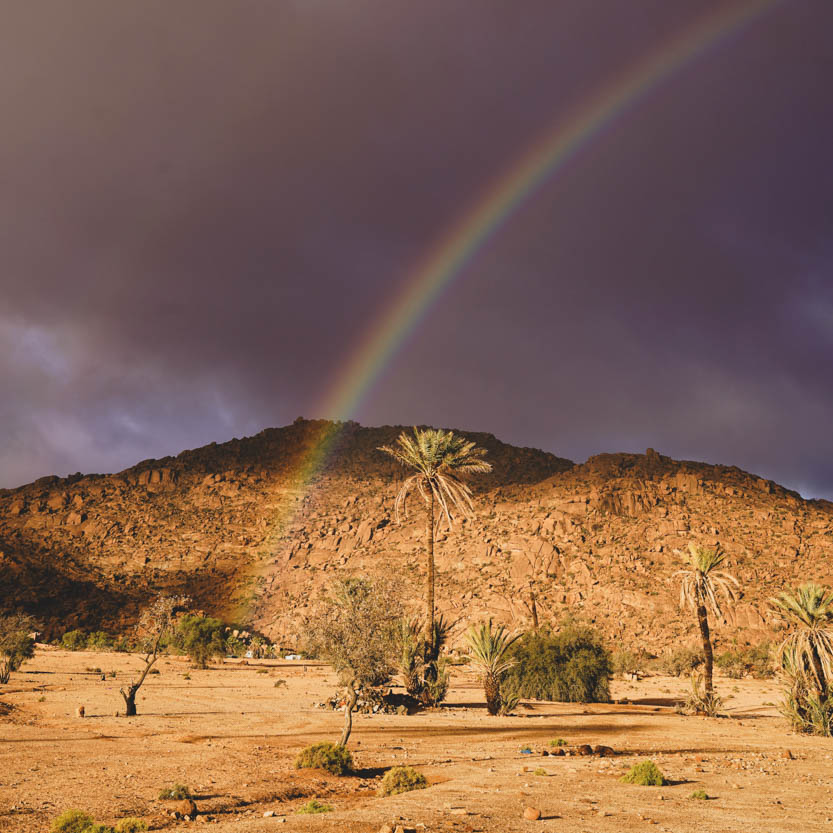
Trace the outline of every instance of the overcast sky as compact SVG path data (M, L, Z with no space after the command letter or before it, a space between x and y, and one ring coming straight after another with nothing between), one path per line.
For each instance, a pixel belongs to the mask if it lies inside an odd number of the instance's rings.
M236 0L72 0L5 3L0 40L0 486L15 486L45 474L118 470L139 461L314 416L344 365L418 262L484 188L557 120L710 9L734 3L703 0L437 0ZM504 441L546 449L579 461L596 452L657 450L674 457L735 464L813 496L833 497L833 3L827 0L788 0L666 81L593 141L485 246L420 325L353 415L364 424L425 423L493 432Z

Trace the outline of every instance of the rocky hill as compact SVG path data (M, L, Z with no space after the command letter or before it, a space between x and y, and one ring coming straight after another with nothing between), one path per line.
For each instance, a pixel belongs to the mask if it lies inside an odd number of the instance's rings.
M289 426L139 464L118 474L42 478L18 489L0 491L0 606L25 608L43 620L50 636L74 626L118 630L131 622L142 604L156 592L186 592L205 610L257 628L285 642L320 587L338 575L392 575L418 610L424 579L424 515L417 501L401 525L393 521L393 499L405 473L376 449L396 438L400 427L365 428L358 425L299 420ZM723 544L744 593L717 629L719 638L762 639L773 629L765 599L783 587L808 578L833 581L833 503L803 500L798 494L736 468L676 461L649 450L645 455L602 454L579 465L540 451L509 446L489 435L464 432L487 450L495 471L475 479L477 517L440 534L436 549L438 606L460 625L488 616L521 626L529 624L533 597L541 621L558 620L568 613L593 622L613 638L657 648L692 636L694 624L677 610L676 550L691 541Z

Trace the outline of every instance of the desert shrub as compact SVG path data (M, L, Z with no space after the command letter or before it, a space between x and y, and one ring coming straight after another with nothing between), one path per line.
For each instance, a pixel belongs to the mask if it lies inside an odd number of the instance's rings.
M425 705L431 707L436 707L446 699L450 681L447 659L441 656L432 666L421 682L421 690L419 696L420 701Z
M160 800L182 800L191 798L191 790L185 785L177 783L170 787L161 790L158 796Z
M558 738L553 740L550 740L549 745L551 747L563 747L567 745L566 741L562 738Z
M331 812L333 811L333 806L320 802L316 799L312 799L301 807L300 806L296 812L299 814L317 814Z
M210 617L193 614L185 614L180 620L177 625L173 640L174 645L186 653L194 664L200 668L206 668L213 657L225 655L225 647L224 626L220 620Z
M113 637L109 634L103 631L94 631L87 636L87 647L96 650L109 650L113 645Z
M779 705L779 710L789 721L794 731L820 736L829 737L833 734L833 696L822 698L807 686L796 680L791 687L785 690L783 700Z
M84 833L88 828L94 824L93 818L82 811L75 809L70 809L65 811L54 819L50 828L50 833Z
M538 776L545 776L547 775L547 771L543 768L542 767L538 767L533 771L533 775Z
M591 628L569 625L557 633L541 630L526 634L511 647L510 656L514 663L506 672L503 681L506 691L520 698L569 702L608 702L611 667L610 655L595 632Z
M662 786L666 784L666 780L661 771L653 761L645 760L632 766L629 772L622 776L620 780L625 783L643 786Z
M307 747L300 752L295 762L295 769L323 769L335 775L345 775L352 769L352 755L346 747L328 742L320 742Z
M59 646L65 650L76 651L86 650L87 644L87 635L79 629L75 629L64 633L60 641Z
M704 790L700 789L692 792L689 797L690 799L701 800L708 800L709 796Z
M127 817L118 821L114 827L114 833L145 833L148 829L148 824L142 819L134 817Z
M704 664L705 660L702 650L689 647L682 647L663 656L660 663L660 667L664 674L678 677L688 675Z
M758 679L772 677L774 673L770 657L771 647L769 642L764 642L742 649L726 650L715 657L715 665L731 678L740 679L748 673Z
M611 657L611 669L613 673L621 677L626 674L636 674L644 672L648 658L648 654L644 649L640 649L633 651L624 648L620 648L612 652Z
M110 826L102 823L95 823L95 822L88 826L83 829L83 833L114 833L114 829Z
M378 789L378 795L389 796L428 787L426 777L410 766L396 766L386 772Z
M32 618L24 614L13 614L0 617L0 683L4 684L8 682L11 672L18 670L24 661L33 656L35 643L32 634L38 627Z
M700 672L694 671L691 676L691 680L692 686L691 691L683 703L682 712L690 714L699 714L712 717L717 715L719 710L723 704L722 699L713 692L706 692L701 688L702 676Z

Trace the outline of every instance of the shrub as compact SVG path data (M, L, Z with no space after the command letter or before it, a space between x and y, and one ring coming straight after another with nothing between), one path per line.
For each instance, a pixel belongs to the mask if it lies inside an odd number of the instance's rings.
M609 702L609 683L611 671L610 655L595 632L590 628L568 625L556 634L543 630L526 634L511 647L510 655L514 663L507 671L503 681L506 691L520 698L569 702Z
M701 790L696 790L691 793L690 799L703 800L708 800L709 796L707 794L704 790L700 789Z
M716 716L723 703L722 699L713 692L709 693L702 691L700 686L702 675L698 672L693 672L691 677L692 689L684 702L682 711L691 714L699 714L711 717Z
M660 665L661 669L666 675L678 677L688 675L705 663L705 659L702 650L688 647L684 647L665 655L662 659Z
M182 800L191 798L190 788L185 785L177 783L171 787L161 790L159 794L159 800Z
M567 745L567 742L562 738L556 738L558 739L551 740L548 744L552 747L563 747Z
M314 769L323 769L335 775L344 775L352 769L353 762L351 753L346 747L328 742L320 742L307 747L300 752L295 762L295 769L309 768Z
M396 766L386 772L378 789L378 795L389 796L428 787L426 777L410 766Z
M83 829L83 833L115 833L112 827L108 825L100 823L94 823Z
M50 828L50 833L83 833L88 828L94 824L94 820L88 814L76 809L69 809L54 819Z
M86 649L87 645L87 636L80 630L76 629L64 633L59 644L62 649L73 651L80 651Z
M628 773L622 776L620 780L625 783L643 786L662 786L666 784L666 780L661 771L653 761L647 760L633 765Z
M142 819L135 817L128 817L122 819L117 822L114 828L114 833L145 833L148 829L148 824Z
M299 814L317 814L331 812L333 811L333 806L319 802L317 799L312 799L296 811Z
M194 664L200 668L206 668L213 657L225 655L224 625L215 618L186 613L179 621L174 637L174 645L186 653Z
M89 634L86 641L87 648L98 650L106 650L112 647L114 638L104 631L96 631Z
M764 642L742 649L724 651L715 657L715 665L731 678L739 679L748 674L758 679L771 677L775 674L770 660L771 647L769 642Z
M538 776L546 776L547 774L546 770L542 767L538 767L533 771L533 775Z
M613 673L621 677L626 674L638 674L644 671L648 657L647 652L643 649L632 651L624 648L620 648L612 652L611 659L611 669Z

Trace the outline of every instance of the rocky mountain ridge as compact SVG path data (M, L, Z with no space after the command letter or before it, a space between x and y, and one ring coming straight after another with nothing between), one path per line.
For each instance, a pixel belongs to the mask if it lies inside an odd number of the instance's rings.
M392 575L418 612L424 585L424 515L417 501L400 525L393 520L393 500L405 473L376 449L399 435L400 427L365 428L355 424L301 420L245 439L183 452L178 457L144 461L118 474L42 478L18 489L0 490L0 579L3 608L22 607L42 618L50 635L75 626L119 629L133 621L141 605L156 592L187 592L202 609L260 629L287 644L318 590L338 575ZM775 483L731 467L672 460L649 449L646 454L600 454L579 465L544 452L508 446L488 434L463 433L488 449L494 472L474 479L477 516L440 533L436 548L438 605L459 627L490 615L518 627L528 626L534 605L542 622L572 615L595 624L611 638L657 648L692 637L694 624L677 610L676 550L692 540L709 545L719 540L730 555L729 568L741 582L743 596L716 627L719 639L760 640L777 628L765 600L783 587L809 578L833 581L833 503L807 500Z

